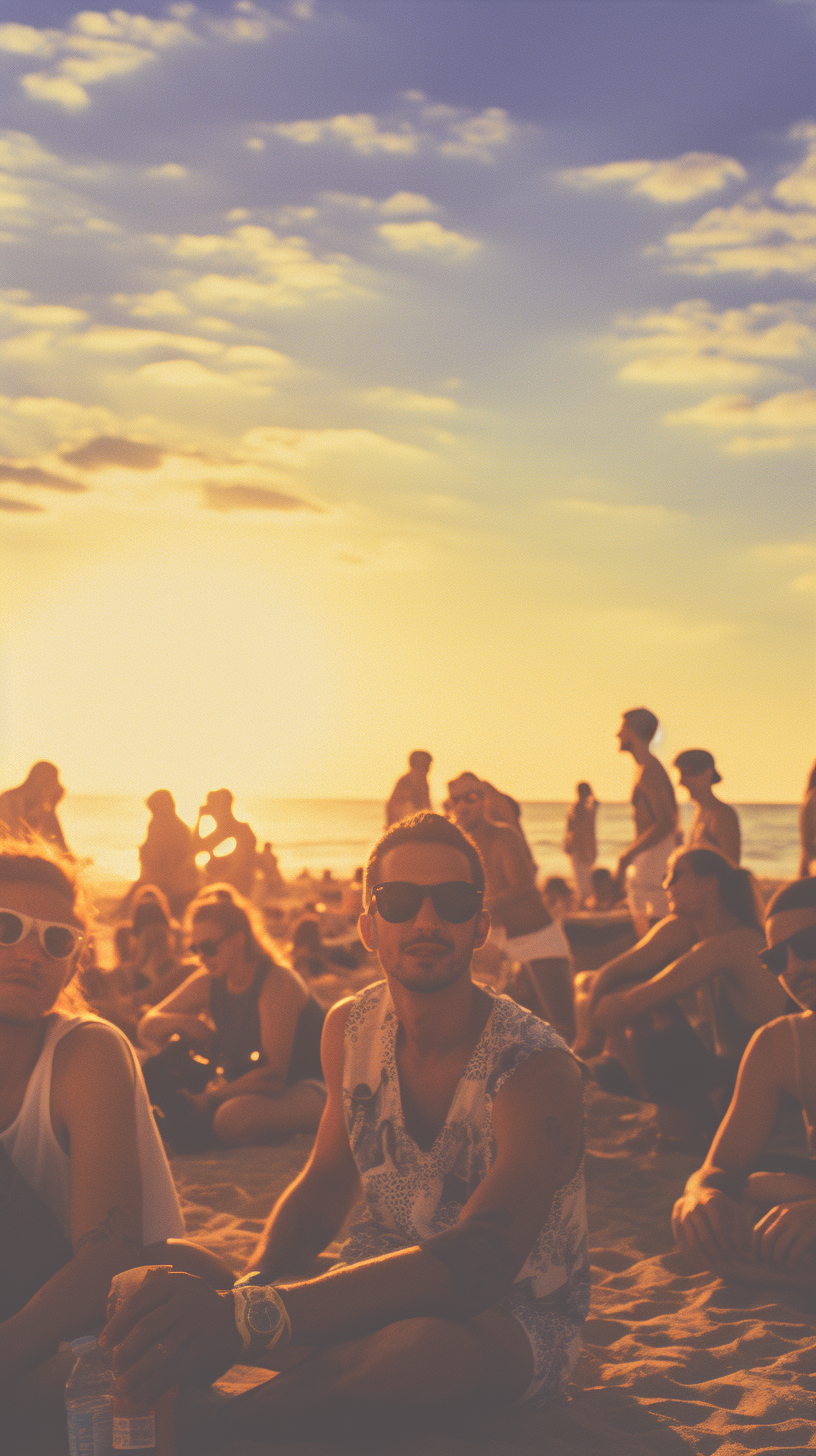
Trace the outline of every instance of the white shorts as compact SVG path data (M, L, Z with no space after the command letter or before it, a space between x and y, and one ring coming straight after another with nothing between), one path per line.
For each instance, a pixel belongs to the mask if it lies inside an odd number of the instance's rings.
M654 919L660 919L669 914L668 898L662 884L667 872L667 862L676 847L675 835L673 834L639 854L626 870L627 900L631 914L645 915Z
M588 863L571 855L570 859L575 883L582 901L588 898L592 891L592 879L593 863Z
M511 960L525 964L533 960L548 959L570 959L571 955L569 943L560 924L554 922L547 926L527 934L509 938L504 927L498 926L491 928L491 938Z

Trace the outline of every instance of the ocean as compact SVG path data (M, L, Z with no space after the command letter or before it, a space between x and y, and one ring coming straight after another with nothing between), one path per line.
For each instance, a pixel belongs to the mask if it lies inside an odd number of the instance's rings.
M304 869L319 874L329 868L335 877L349 877L363 863L383 828L383 803L378 800L331 800L248 798L235 801L236 817L249 821L260 843L271 840L284 877L292 878ZM141 798L134 796L67 795L58 809L68 844L77 857L87 862L90 882L132 881L138 877L137 846L143 841L149 815ZM797 806L792 804L737 805L743 833L743 863L759 877L782 880L796 877L798 862ZM523 825L542 875L569 875L570 864L561 847L567 803L533 802L523 804ZM598 813L598 863L613 868L619 853L632 838L631 811L628 803L601 804ZM681 823L689 824L692 805L681 805Z

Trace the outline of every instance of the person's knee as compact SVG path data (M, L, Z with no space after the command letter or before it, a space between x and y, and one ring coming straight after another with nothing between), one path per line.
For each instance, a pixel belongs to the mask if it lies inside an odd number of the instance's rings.
M213 1119L213 1133L217 1141L224 1146L240 1146L254 1141L257 1130L251 1112L244 1099L234 1098L223 1103L216 1109Z

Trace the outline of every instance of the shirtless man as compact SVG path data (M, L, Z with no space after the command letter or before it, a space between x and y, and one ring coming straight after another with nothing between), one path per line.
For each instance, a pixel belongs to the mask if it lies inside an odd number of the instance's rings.
M619 859L616 874L620 884L625 879L627 898L636 934L641 939L652 924L667 914L668 906L663 886L667 861L675 846L678 815L674 790L665 768L651 752L649 746L658 726L658 719L647 708L635 708L624 713L618 734L619 751L631 753L638 767L631 796L636 837Z
M785 994L757 957L764 946L751 876L711 849L680 849L671 858L665 884L671 913L637 945L606 965L595 978L587 1007L590 1027L607 1034L614 1056L598 1063L595 1077L605 1090L643 1098L658 1105L661 1131L667 1139L710 1138L718 1121L711 1095L732 1090L739 1061L753 1031L784 1010ZM692 1028L676 1001L696 992L700 1021L707 1024L713 1053Z
M309 1164L276 1204L253 1260L256 1283L221 1297L201 1280L164 1274L148 1281L103 1331L123 1395L147 1402L180 1379L227 1366L280 1340L299 1347L300 1362L257 1389L207 1416L207 1430L215 1438L303 1439L310 1418L336 1423L377 1410L395 1415L531 1400L557 1388L572 1365L589 1292L581 1155L581 1077L579 1065L552 1029L505 997L491 997L470 979L471 955L489 933L489 918L481 909L484 879L479 853L450 821L427 812L387 831L369 858L361 936L379 958L386 979L335 1005L326 1018L323 1047L328 1100ZM314 1258L336 1235L362 1187L364 1204L337 1269L311 1278Z
M569 944L563 931L546 909L536 886L533 864L517 833L507 825L494 823L486 814L484 785L474 774L465 772L448 784L449 801L457 824L477 845L485 865L486 884L485 907L491 917L493 938L511 959L525 966L542 1014L570 1045L575 1037L574 992Z
M409 772L399 777L386 806L386 828L415 813L431 809L429 788L427 778L433 759L430 753L417 749L409 755Z
M784 1283L796 1288L816 1289L816 878L795 881L779 890L769 905L766 918L767 949L760 958L801 1010L798 1014L782 1016L757 1030L743 1057L733 1099L702 1167L692 1175L672 1214L675 1239L692 1266L754 1283ZM802 1110L810 1157L762 1153L784 1099L792 1097Z
M717 849L736 865L740 863L741 841L740 823L736 811L713 795L712 786L722 781L713 757L707 750L690 749L677 754L673 766L679 770L679 784L688 790L689 796L695 804L695 816L686 842L689 847L705 847Z

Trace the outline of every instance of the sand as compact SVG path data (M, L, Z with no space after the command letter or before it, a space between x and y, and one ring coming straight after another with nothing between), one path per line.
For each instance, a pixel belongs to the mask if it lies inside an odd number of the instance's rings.
M687 1273L672 1248L669 1220L672 1205L698 1160L690 1156L655 1152L651 1108L608 1096L591 1086L587 1091L587 1180L593 1295L582 1358L564 1398L542 1412L503 1412L476 1430L459 1427L365 1443L335 1440L282 1445L240 1441L219 1449L227 1456L262 1456L273 1451L298 1456L332 1456L352 1450L368 1456L552 1456L712 1456L736 1456L816 1450L816 1334L812 1296L723 1282L709 1275ZM241 1149L172 1159L190 1233L239 1268L249 1254L273 1199L305 1163L312 1139L301 1135L280 1148ZM219 1385L223 1396L267 1378L266 1372L238 1366Z

